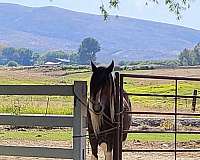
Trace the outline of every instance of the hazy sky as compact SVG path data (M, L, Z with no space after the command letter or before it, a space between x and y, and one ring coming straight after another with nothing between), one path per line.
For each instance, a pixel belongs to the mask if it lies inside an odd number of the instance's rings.
M200 0L194 0L194 2L192 2L191 7L188 11L183 12L183 17L181 21L176 20L176 16L169 12L167 8L164 4L164 0L160 0L160 4L158 5L150 3L150 5L146 6L145 3L146 0L121 0L119 10L115 10L111 11L112 14L116 14L118 15L136 18L156 21L161 22L169 23L178 25L182 25L188 27L200 30L200 17L199 19L200 11ZM39 7L44 6L55 6L77 11L96 14L100 14L99 6L101 5L102 1L102 0L52 0L54 1L46 0L0 0L0 3L10 3L21 4L27 6ZM106 0L103 0L104 1L106 2Z

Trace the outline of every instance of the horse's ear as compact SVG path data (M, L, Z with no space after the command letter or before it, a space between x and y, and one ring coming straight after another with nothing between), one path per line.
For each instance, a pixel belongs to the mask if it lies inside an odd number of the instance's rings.
M111 64L108 66L106 70L107 70L107 73L111 73L113 71L114 65L114 61L112 60Z
M91 60L92 72L94 72L98 69L97 68L93 62Z

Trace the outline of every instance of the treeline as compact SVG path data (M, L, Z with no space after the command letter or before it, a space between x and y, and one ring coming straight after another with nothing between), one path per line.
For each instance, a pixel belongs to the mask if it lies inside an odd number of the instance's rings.
M147 60L145 61L120 61L119 64L121 66L153 66L151 67L156 66L162 66L171 67L175 67L179 66L179 64L178 60Z
M145 69L162 68L174 68L180 66L191 66L200 65L200 43L199 43L191 49L184 49L179 55L178 53L178 58L173 60L158 60L140 61L120 61L119 64L121 66L127 67L131 67L132 65L132 69Z
M134 62L126 61L120 61L119 63L120 69L125 70L148 70L162 68L175 68L179 66L180 65L178 61L179 60L150 60L148 61L132 61Z
M35 57L32 50L23 48L18 49L11 47L7 47L9 48L3 48L0 55L0 61L1 59L0 64L3 65L4 65L10 62L13 62L13 63L9 63L14 65L14 63L15 62L17 64L28 65L32 65L34 63Z
M189 66L200 65L200 43L198 43L194 48L190 49L185 49L179 54L178 59L181 66Z
M59 58L60 59L67 60L69 65L70 64L81 64L85 65L90 64L90 60L96 61L96 53L100 51L100 46L98 42L98 41L93 38L88 37L83 40L80 45L78 49L78 51L56 51L40 52L36 52L30 49L24 48L22 48L6 47L0 50L0 65L16 66L19 65L26 66L41 65L46 63L44 62L57 62Z
M52 62L56 61L57 58L65 59L69 59L71 63L74 63L76 60L77 55L73 52L56 51L42 52L35 52L32 50L25 48L21 48L5 47L7 48L3 48L0 52L0 65L17 66L17 65L28 66L39 65L43 64L48 61L52 61Z
M56 62L60 59L67 60L67 63L70 64L86 65L90 64L90 61L96 61L96 53L100 51L100 46L97 40L93 38L89 37L83 40L80 45L77 51L56 51L40 52L36 52L32 50L27 48L1 47L0 50L0 65L16 66L19 65L26 66L41 65L46 63L44 62ZM199 43L191 49L185 49L179 54L177 59L171 60L160 60L138 61L120 61L118 66L122 66L126 68L125 69L133 65L132 69L144 69L163 68L167 67L168 68L174 68L180 66L189 66L200 65L200 43Z

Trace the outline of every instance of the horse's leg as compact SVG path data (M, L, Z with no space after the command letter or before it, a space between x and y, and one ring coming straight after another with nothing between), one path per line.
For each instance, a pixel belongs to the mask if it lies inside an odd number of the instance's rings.
M91 160L98 160L98 154L97 156L98 150L98 140L97 142L96 138L92 138L94 137L90 138L92 137L88 138L90 139L91 149L92 147L92 153Z
M100 144L100 146L104 153L105 159L106 159L107 148L107 144L104 142Z
M112 149L110 149L110 145L105 144L107 143L103 143L99 146L101 147L103 151L105 156L105 160L112 160Z
M113 160L112 149L113 151L113 146L112 142L109 142L106 155L106 160Z
M94 155L92 153L91 158L91 160L98 160L98 158Z

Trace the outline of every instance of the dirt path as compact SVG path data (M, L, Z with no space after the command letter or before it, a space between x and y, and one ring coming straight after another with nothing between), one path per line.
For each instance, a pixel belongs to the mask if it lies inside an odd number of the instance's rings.
M50 147L54 147L71 148L72 146L70 141L40 141L10 140L1 140L0 145L4 145L9 146L13 145L24 146ZM123 160L174 160L174 153L123 153ZM134 141L124 143L124 148L133 149L173 149L174 145L174 144L169 143L147 142L143 143ZM177 156L177 160L199 160L200 158L200 154L198 153L179 153ZM16 157L0 156L0 160L55 160L55 159L45 158L39 158L27 157L29 158L21 157ZM187 142L183 143L179 143L178 146L179 148L196 149L200 148L200 143L198 142ZM99 157L100 160L104 160L102 151L100 149ZM91 154L89 150L89 155L87 149L87 160L88 160ZM58 159L56 159L56 160L60 160Z

